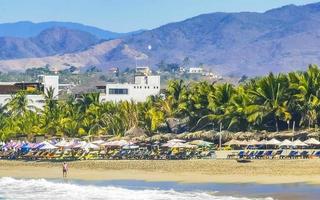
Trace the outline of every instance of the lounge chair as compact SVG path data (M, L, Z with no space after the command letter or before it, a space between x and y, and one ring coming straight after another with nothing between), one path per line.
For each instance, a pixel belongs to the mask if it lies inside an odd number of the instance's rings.
M300 158L305 159L309 158L310 155L308 151L302 151L299 155Z
M244 151L240 151L238 154L238 158L240 158L240 159L245 157L246 155Z

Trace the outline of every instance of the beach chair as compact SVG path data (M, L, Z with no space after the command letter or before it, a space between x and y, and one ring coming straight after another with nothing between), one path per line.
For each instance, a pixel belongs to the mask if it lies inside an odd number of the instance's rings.
M245 157L246 156L245 151L240 151L238 154L238 158L240 159Z
M273 151L271 150L267 150L269 151L265 151L263 155L263 158L268 159L272 158Z
M309 158L310 155L308 151L302 151L299 155L300 158L305 159Z
M264 156L265 152L263 151L257 151L254 157L256 159L260 159Z
M291 159L296 159L298 155L298 151L292 151L294 150L290 151L288 155L285 157Z
M320 156L320 151L318 151L314 153L314 156L319 158Z
M279 156L280 159L284 159L288 157L289 153L286 151L282 151L280 155Z
M249 159L254 159L256 154L256 152L255 151L251 151L244 156Z
M285 152L281 149L280 150L274 151L273 152L271 156L272 159L280 159L281 155Z

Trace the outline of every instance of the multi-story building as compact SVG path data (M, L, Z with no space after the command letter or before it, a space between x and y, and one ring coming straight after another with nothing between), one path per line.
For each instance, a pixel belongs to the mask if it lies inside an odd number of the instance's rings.
M141 102L146 101L147 97L154 95L158 95L160 92L160 76L156 75L150 75L150 70L145 68L143 69L139 68L136 72L134 79L134 83L108 83L103 86L96 86L101 91L100 98L100 102L111 101L115 102L126 101L130 101L132 100L136 102Z
M0 106L3 106L8 103L11 99L13 95L20 91L25 91L27 95L28 103L31 109L33 107L37 108L42 109L45 103L44 95L49 88L52 88L54 91L54 97L58 99L59 87L59 78L60 77L56 76L42 75L44 76L39 76L40 81L32 82L0 82Z

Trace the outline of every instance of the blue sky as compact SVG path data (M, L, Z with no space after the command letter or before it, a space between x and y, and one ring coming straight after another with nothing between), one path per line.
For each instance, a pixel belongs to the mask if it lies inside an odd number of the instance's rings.
M289 4L293 4L300 5L317 2L314 0L0 0L0 23L23 21L43 22L44 21L66 21L77 22L95 26L105 29L118 32L124 32L142 29L151 29L170 22L178 21L201 14L220 11L225 12L254 11L259 12Z

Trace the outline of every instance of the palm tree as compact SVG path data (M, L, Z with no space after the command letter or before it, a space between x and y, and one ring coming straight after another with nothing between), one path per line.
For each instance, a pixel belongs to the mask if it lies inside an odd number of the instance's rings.
M301 114L301 118L300 125L304 124L308 124L309 129L312 124L317 121L320 102L320 72L319 68L315 65L310 65L307 71L302 73L289 73L290 83L290 88L292 91L294 97L297 102L297 107Z
M202 128L208 126L208 125L213 123L220 124L220 123L226 127L227 129L226 125L229 125L228 118L226 114L227 109L235 93L235 89L234 88L231 84L227 83L218 85L214 88L214 92L209 94L209 102L208 107L210 111L209 110L210 113L201 117L198 121L194 129Z
M20 115L22 115L27 112L28 108L31 108L31 106L29 106L29 102L32 101L28 99L26 94L25 91L20 91L13 95L12 95L11 99L6 106L11 114L15 116Z
M291 114L288 110L288 104L290 100L288 90L289 86L288 80L286 76L281 74L276 76L271 73L266 77L264 77L258 80L254 86L249 89L249 95L252 100L252 104L247 107L248 121L254 124L260 123L264 120L267 120L267 125L270 119L274 123L276 131L279 132L279 121L282 120L286 121L291 119Z

